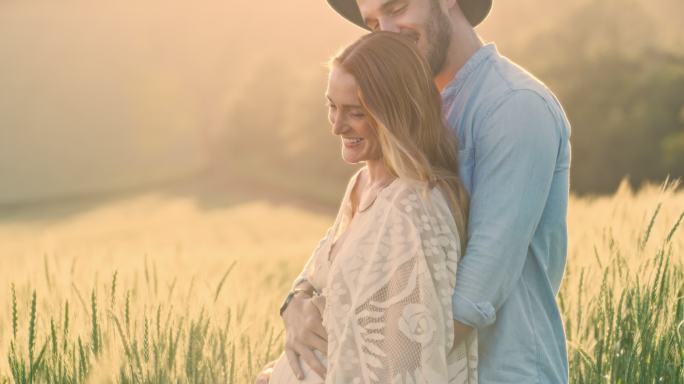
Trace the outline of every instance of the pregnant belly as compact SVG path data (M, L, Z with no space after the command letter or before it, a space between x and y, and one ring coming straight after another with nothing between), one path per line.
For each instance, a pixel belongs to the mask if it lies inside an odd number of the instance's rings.
M274 366L269 384L323 384L324 380L303 361L300 359L301 366L305 376L304 380L298 380L292 371L287 359L287 357L283 352ZM327 367L327 359L318 351L314 351L315 354L323 364L323 365Z

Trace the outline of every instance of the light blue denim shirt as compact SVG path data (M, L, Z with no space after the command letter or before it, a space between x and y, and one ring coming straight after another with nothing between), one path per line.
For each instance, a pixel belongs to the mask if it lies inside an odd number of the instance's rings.
M468 245L459 266L453 300L454 319L478 329L480 361L479 372L480 384L507 383L568 383L568 366L564 330L556 299L566 261L567 241L566 218L569 188L570 144L570 126L557 99L540 81L498 53L494 44L487 44L475 53L442 92L445 116L459 138L460 174L471 198L468 231Z

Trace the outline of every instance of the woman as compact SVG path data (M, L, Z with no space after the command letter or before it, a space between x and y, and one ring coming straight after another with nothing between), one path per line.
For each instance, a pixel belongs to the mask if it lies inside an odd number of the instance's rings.
M274 363L270 384L309 383L476 383L477 348L474 335L466 342L454 348L451 298L455 284L457 261L466 238L467 197L457 173L457 142L442 120L440 94L433 83L430 68L409 38L394 33L378 32L361 37L332 61L327 91L329 117L333 132L342 139L342 158L350 164L365 163L364 167L351 178L334 224L312 255L301 274L314 288L328 338L328 356L319 356L327 366L326 378L321 378L304 364L305 381L296 379L283 355ZM256 382L266 381L266 372Z

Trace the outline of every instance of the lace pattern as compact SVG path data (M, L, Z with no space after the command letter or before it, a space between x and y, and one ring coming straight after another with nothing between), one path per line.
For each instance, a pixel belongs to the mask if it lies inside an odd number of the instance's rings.
M355 216L348 228L339 228L340 224L350 222L346 207L350 190L349 186L335 223L312 256L302 274L325 296L323 323L328 333L327 375L324 383L477 383L477 335L474 331L465 342L453 348L452 296L455 285L457 263L461 253L459 235L445 198L436 187L429 191L423 183L398 179L379 193L370 209ZM348 230L332 261L328 258L334 235L341 230ZM353 177L350 186L356 181Z

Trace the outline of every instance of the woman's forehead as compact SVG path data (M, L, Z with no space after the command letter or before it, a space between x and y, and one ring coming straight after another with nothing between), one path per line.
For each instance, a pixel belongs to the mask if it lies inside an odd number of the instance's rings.
M354 77L346 71L338 66L334 66L331 70L328 80L327 97L333 101L340 104L359 105L358 92L358 85Z

